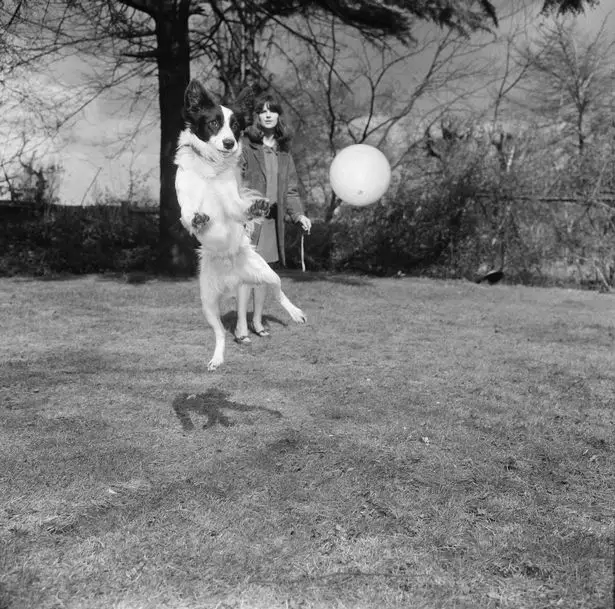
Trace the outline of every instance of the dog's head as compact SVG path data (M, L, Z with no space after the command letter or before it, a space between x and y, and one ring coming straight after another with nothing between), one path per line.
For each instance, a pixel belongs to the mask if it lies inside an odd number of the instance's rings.
M184 110L183 114L186 126L195 136L212 147L223 156L232 155L240 150L239 139L241 132L245 125L243 112L234 110L215 102L198 80L192 80L185 91L184 100Z

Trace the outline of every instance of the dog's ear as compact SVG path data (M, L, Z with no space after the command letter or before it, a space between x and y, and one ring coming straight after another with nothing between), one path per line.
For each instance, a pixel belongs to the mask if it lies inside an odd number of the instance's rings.
M201 83L197 79L191 80L186 89L184 96L184 108L187 113L193 113L201 109L211 107L215 105L214 102Z

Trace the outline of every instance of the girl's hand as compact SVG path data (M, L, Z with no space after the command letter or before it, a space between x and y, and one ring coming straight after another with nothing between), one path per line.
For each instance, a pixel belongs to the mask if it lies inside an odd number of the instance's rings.
M309 234L312 226L312 223L309 218L308 218L304 215L300 215L297 221L301 226L304 231Z

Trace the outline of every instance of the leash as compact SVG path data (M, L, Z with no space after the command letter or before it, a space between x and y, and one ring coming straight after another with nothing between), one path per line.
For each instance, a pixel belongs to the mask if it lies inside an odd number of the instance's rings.
M302 232L300 242L300 248L301 262L302 272L306 271L305 263L304 246L304 232Z
M310 233L309 229L308 231L303 230L301 231L300 246L300 250L301 264L302 272L306 271L305 263L304 242L304 237L306 234L310 235Z

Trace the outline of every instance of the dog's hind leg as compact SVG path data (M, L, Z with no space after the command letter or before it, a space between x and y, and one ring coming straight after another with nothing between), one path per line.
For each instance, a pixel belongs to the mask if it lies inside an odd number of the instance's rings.
M225 340L225 330L220 316L219 303L219 298L217 294L215 296L205 293L201 294L203 312L208 323L214 331L215 335L215 346L214 353L208 364L208 370L212 371L218 368L224 362Z
M294 305L282 291L280 278L258 253L251 249L245 251L244 263L238 265L238 274L242 282L250 284L265 284L270 287L274 297L288 313L293 320L298 323L305 323L307 319L303 311Z
M274 273L274 274L278 282L269 284L271 286L274 297L288 313L294 322L302 324L307 322L307 318L303 311L293 304L288 298L282 290L279 276Z

